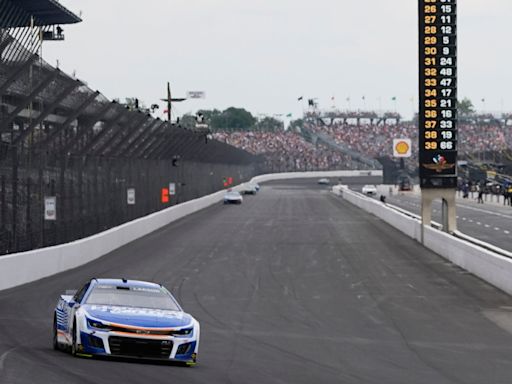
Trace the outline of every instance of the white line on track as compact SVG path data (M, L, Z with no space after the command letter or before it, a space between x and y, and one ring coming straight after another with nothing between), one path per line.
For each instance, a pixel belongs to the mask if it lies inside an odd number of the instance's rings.
M497 231L498 231L501 229L498 227L493 228Z
M482 223L480 222L475 223L478 225L482 225Z
M505 235L506 234L510 234L510 231L506 230L504 230Z
M471 210L484 213L493 215L509 219L512 219L512 216L510 215L500 213L492 211L493 210L487 210L479 208L469 206L461 204L458 204L456 205L462 208Z
M509 219L512 219L512 215L506 214L501 213L493 211L475 207L457 202L456 206L466 209L488 214L497 216ZM413 199L417 199L417 197L408 197ZM410 200L405 200L408 201L410 204ZM418 206L420 205L414 204Z
M487 228L490 228L490 225L488 224L483 225Z

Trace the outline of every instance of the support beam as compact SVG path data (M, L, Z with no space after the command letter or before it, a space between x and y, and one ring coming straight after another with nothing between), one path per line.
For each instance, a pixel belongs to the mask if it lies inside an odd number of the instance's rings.
M36 55L32 55L25 63L15 70L12 73L3 84L0 85L0 95L3 95L10 85L19 78L21 74L29 70L30 66L31 67L38 56Z
M95 145L99 143L106 134L111 131L120 120L127 115L127 110L119 106L119 112L113 119L108 122L101 132L100 132L94 137L92 139L84 148L80 150L78 154L82 156L86 154L93 149Z
M60 70L56 69L47 77L26 97L23 100L7 117L7 118L0 123L0 132L6 130L19 114L23 110L29 106L37 96L42 91L60 74Z
M157 143L166 140L166 135L169 130L172 129L169 123L167 121L160 126L151 135L146 137L143 143L140 144L133 152L133 156L137 158L145 157L145 154Z
M453 189L429 189L423 188L421 194L421 206L422 228L422 243L423 241L423 226L431 226L432 214L432 202L437 199L442 199L443 208L442 212L443 216L442 223L443 221L443 231L450 233L457 231L456 208L456 191Z
M143 151L141 154L142 157L146 159L150 159L154 156L152 155L161 149L163 146L167 146L174 138L176 136L175 133L169 130L162 133L160 137L156 137Z
M159 153L161 153L164 148L166 148L173 143L180 141L180 132L174 128L170 128L172 129L165 133L163 138L152 143L145 151L143 155L144 159L157 159Z
M132 157L132 152L136 151L137 148L145 142L147 137L150 137L153 132L157 132L165 123L158 119L159 120L155 120L155 124L148 128L141 131L139 135L135 137L132 141L120 154L121 157Z
M118 127L118 130L105 142L101 145L99 147L97 150L94 150L94 154L97 155L102 155L104 151L108 149L125 131L122 127ZM133 127L138 126L146 117L147 116L142 114L142 116L138 117L139 118L135 117L135 122L131 122L133 123L128 125L127 131L133 129Z
M58 134L67 128L96 98L100 94L99 91L95 91L95 92L85 99L73 112L59 127L52 131L46 139L43 144L46 145L50 143Z
M9 33L5 32L4 34L6 37L6 38L0 41L0 55L1 55L3 51L14 39L13 38ZM1 13L1 9L0 11Z
M147 117L145 122L141 125L133 127L134 129L125 134L121 141L119 147L111 154L115 157L117 157L124 152L127 147L131 144L130 138L133 138L135 135L135 139L142 134L146 132L151 130L159 121L155 119L150 116L151 115L146 115Z
M75 146L83 137L88 132L93 128L95 124L101 120L116 104L115 102L110 102L102 109L95 116L90 122L83 127L80 127L76 135L70 142L66 144L69 152L70 150L70 153Z
M47 108L40 112L39 116L23 131L18 135L13 142L14 145L16 145L27 137L32 131L37 126L42 123L47 116L52 113L57 106L75 89L82 84L80 81L76 80L69 86L64 89Z

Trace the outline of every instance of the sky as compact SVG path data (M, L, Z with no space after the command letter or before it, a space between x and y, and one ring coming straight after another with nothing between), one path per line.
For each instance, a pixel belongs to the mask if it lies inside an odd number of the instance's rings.
M61 0L62 4L83 18L83 23L64 26L65 42L43 42L43 57L54 66L58 60L60 69L75 75L110 98L137 97L149 106L165 96L166 81L170 81L174 97L185 96L187 91L205 91L206 99L189 100L175 106L177 114L192 113L199 109L224 109L231 106L246 108L255 115L276 115L292 113L294 118L299 118L307 107L306 99L315 98L321 108L397 110L406 118L411 118L418 104L418 21L416 0L166 0ZM512 80L512 52L509 48L509 39L512 35L512 2L508 0L458 0L459 98L469 97L479 111L512 111L512 96L509 91Z

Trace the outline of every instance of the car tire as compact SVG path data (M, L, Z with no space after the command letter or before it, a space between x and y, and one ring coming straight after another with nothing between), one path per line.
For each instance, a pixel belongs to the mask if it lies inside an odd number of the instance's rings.
M60 346L58 342L57 331L57 325L56 318L54 315L53 328L53 335L52 342L54 351L55 350L60 350Z
M76 319L74 319L73 324L71 331L72 340L71 345L71 349L70 351L72 356L76 356L78 351L77 347L77 343L76 324Z

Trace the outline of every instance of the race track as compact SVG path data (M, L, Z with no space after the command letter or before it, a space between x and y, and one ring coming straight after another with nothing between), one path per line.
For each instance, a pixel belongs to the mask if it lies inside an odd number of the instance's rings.
M338 383L510 384L512 375L512 298L440 258L376 218L333 196L311 181L266 184L257 196L247 196L242 206L216 206L186 218L83 267L21 287L0 293L0 384L50 383L158 383L289 384ZM202 328L199 364L193 368L155 364L75 358L51 349L52 310L60 292L78 287L91 277L123 277L161 282L173 291L185 309L201 321Z

